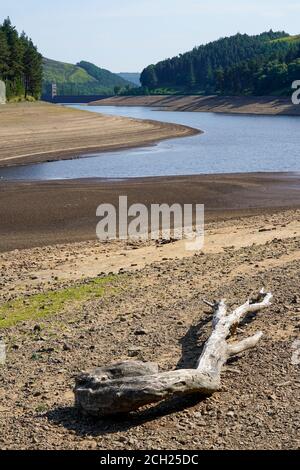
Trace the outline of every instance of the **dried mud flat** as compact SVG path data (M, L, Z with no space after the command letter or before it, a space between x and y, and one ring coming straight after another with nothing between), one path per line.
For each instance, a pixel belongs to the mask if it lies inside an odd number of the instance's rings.
M171 258L168 252L160 259L131 270L121 270L123 274L98 277L96 283L85 274L82 280L50 278L42 282L34 277L34 269L38 273L47 269L39 260L41 253L37 249L16 253L2 253L0 262L5 285L10 284L0 304L0 323L15 315L21 305L31 307L32 318L18 318L18 323L0 330L8 346L7 363L0 370L0 449L299 449L300 409L300 365L292 364L293 344L300 336L300 298L299 285L300 263L300 211L294 210L270 215L262 215L234 221L216 222L209 227L211 242L210 249L186 258L180 251ZM81 370L131 357L158 362L162 370L178 367L193 367L210 330L211 314L200 300L204 297L209 300L226 297L230 305L238 304L264 286L275 294L272 308L247 320L237 332L239 339L261 329L265 334L257 348L231 361L224 369L222 376L222 389L211 397L203 400L198 397L168 402L143 409L129 416L99 420L82 417L73 407L73 392L74 376ZM61 256L71 257L95 248L88 241L85 246L73 244L55 252L55 248L41 249L54 265L61 266ZM71 299L50 315L53 289L59 293L71 288ZM13 277L13 256L24 284L21 291L13 290L18 277ZM250 236L246 245L238 244L238 237L251 228L253 236L258 235L256 245ZM132 246L127 249L139 259L142 247ZM27 259L31 266L26 277L20 265ZM103 250L101 259L110 255ZM230 229L232 244L228 241Z
M163 202L169 205L175 204L205 204L205 220L213 221L243 217L258 214L296 208L300 208L300 176L296 173L245 173L241 174L204 175L134 178L126 180L109 181L99 179L20 182L11 181L7 182L0 180L0 252L18 249L95 240L95 228L98 221L95 210L100 204L108 202L118 208L119 196L128 195L128 205L136 203L145 204L149 210L152 204L159 204ZM39 259L43 259L44 251Z

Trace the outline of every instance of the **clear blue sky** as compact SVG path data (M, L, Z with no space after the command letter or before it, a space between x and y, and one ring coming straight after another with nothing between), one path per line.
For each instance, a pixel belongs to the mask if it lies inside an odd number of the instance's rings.
M267 30L285 30L291 34L300 34L299 18L300 14L300 0L139 0L12 0L6 1L0 0L0 11L3 20L8 15L19 30L23 29L35 42L44 56L58 60L74 63L84 59L115 72L131 72L140 71L147 65L188 50L203 43L239 32L243 33L254 34Z

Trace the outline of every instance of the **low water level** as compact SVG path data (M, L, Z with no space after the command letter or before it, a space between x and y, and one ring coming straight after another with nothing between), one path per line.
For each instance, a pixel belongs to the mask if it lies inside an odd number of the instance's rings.
M200 134L195 136L164 141L154 146L129 150L99 153L82 158L0 169L0 178L6 180L42 180L97 177L113 179L118 178L219 173L300 171L300 117L232 115L191 112L176 112L162 111L145 107L94 107L73 105L73 107L94 112L170 122L186 125L203 130L205 134Z

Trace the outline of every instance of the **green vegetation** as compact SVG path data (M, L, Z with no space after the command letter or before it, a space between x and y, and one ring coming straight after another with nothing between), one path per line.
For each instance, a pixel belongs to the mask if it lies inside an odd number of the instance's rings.
M36 320L65 311L67 308L75 303L80 303L98 297L104 296L106 292L114 292L115 288L111 284L117 277L112 275L104 278L97 278L86 284L81 284L66 288L39 294L32 295L31 297L23 297L8 302L0 306L0 329L10 327L21 321L30 320Z
M43 83L43 95L47 95L51 94L51 84L56 82L58 95L88 95L105 94L109 95L114 93L114 88L118 86L120 89L128 87L128 89L135 86L117 75L88 62L82 61L75 65L52 60L44 58L43 61L44 76Z
M42 58L32 40L28 38L24 32L20 36L8 17L0 27L0 78L6 83L7 99L15 101L19 99L31 97L38 99L41 93L42 79Z
M43 59L43 74L44 82L54 82L63 83L67 82L76 84L95 83L97 84L97 80L90 76L86 71L79 67L75 65L61 62L44 58Z
M120 86L122 87L132 85L131 83L127 81L115 74L105 69L103 69L89 62L83 61L76 64L83 69L99 83L106 87L111 88L115 86Z
M41 95L51 95L52 90L51 85L57 83L57 91L59 95L92 95L105 94L110 95L114 93L115 86L120 91L127 91L136 86L131 82L126 80L118 75L87 62L83 61L75 65L43 58L30 38L23 32L20 36L8 17L0 27L0 80L4 81L6 85L8 100L13 101L39 99Z
M288 36L273 40L273 42L279 41L282 42L300 42L300 35L296 35L292 36Z
M256 36L251 36L239 34L227 38L223 38L205 45L195 48L191 51L173 58L162 61L154 65L150 65L142 71L141 78L142 90L148 90L155 93L159 90L170 89L175 93L186 93L242 95L261 95L286 94L290 92L292 80L300 79L300 36L290 36L284 32L277 32L269 31Z

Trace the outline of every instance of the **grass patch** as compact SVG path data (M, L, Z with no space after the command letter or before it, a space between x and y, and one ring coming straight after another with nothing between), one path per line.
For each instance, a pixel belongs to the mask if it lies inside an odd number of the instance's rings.
M16 96L8 97L7 99L7 103L12 103L29 102L36 102L36 99L33 97L29 95L25 98L25 96L23 95L18 95L20 96Z
M52 315L63 312L69 306L75 303L80 303L95 298L104 296L108 291L115 292L115 287L109 284L117 278L114 275L103 278L97 278L92 280L86 284L77 285L44 293L33 295L29 297L21 297L15 300L10 301L0 306L0 328L7 328L13 326L19 322L29 320L37 320Z

